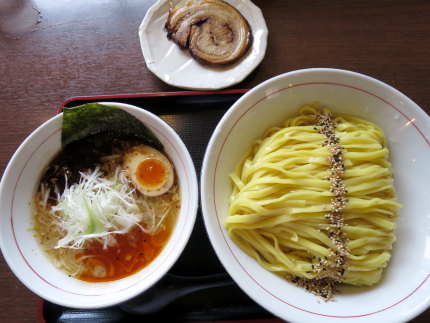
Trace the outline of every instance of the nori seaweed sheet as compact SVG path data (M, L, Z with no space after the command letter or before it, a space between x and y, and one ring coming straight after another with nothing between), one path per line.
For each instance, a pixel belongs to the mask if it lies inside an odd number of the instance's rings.
M91 139L97 142L118 138L133 137L142 139L149 145L162 151L163 146L153 133L139 120L127 112L119 108L112 106L104 105L96 103L89 103L74 107L67 107L63 109L62 131L61 140L63 148L72 143L85 138L91 137Z

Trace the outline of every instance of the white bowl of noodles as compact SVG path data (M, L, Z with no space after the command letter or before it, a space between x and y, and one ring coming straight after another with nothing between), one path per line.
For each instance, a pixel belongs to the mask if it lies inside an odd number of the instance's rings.
M164 147L164 153L169 159L174 168L175 180L179 187L180 205L170 236L159 254L145 267L126 277L103 282L88 282L73 277L56 267L44 253L35 237L36 236L32 219L33 206L32 199L38 187L42 172L61 149L61 127L63 114L56 115L36 129L20 146L10 161L3 175L0 190L1 215L0 220L0 239L2 252L11 269L24 285L36 294L51 302L65 306L77 308L94 308L110 306L127 300L143 292L157 282L171 267L177 260L188 241L194 225L198 202L198 189L196 175L192 160L186 147L174 130L162 120L150 112L134 106L117 103L105 103L107 105L116 107L135 117L151 131Z
M202 209L207 230L214 249L228 272L245 292L259 304L281 318L291 322L403 322L411 319L426 310L430 303L430 256L429 252L430 230L430 190L428 185L430 178L428 163L430 159L430 117L410 99L390 86L368 76L348 71L332 69L305 69L284 74L273 78L252 89L236 102L221 120L210 141L203 164L201 186ZM314 102L329 108L333 114L351 115L374 123L385 132L398 202L403 205L398 212L398 219L392 214L388 226L396 225L394 246L384 254L388 263L377 283L367 287L340 284L334 301L326 301L278 275L262 267L250 254L258 255L267 261L274 252L267 249L249 248L250 243L273 246L274 238L268 234L260 241L242 236L242 249L231 237L226 227L226 222L232 223L229 213L233 212L235 225L240 228L244 221L248 226L247 236L261 236L268 226L271 230L275 227L267 217L263 219L257 210L262 209L269 214L276 205L258 199L260 195L268 195L269 188L261 183L241 182L254 204L241 205L244 218L230 210L230 198L233 193L233 184L230 177L251 147L270 128L276 126L282 128L284 120L298 115L299 108ZM297 244L305 240L316 242L300 233L308 227L285 230L284 238L277 238L280 245L275 247L290 255ZM291 201L290 207L285 209L285 218L291 220L292 214L312 200L312 196L301 197ZM288 258L295 264L301 263L305 271L314 272L304 260L309 256L309 250L295 253L296 258ZM360 217L372 215L369 221L380 221L379 209L368 210L362 209ZM313 176L312 165L318 158L312 155L304 167L304 176ZM378 247L369 240L364 240L363 253ZM371 184L376 173L369 172L363 185ZM319 236L325 229L318 224L321 229L308 231L310 235ZM311 136L322 136L319 129L309 129ZM280 261L272 263L272 269L281 271ZM271 166L267 164L259 170L268 174ZM350 213L347 203L343 213L349 218ZM355 266L364 268L368 264L358 262ZM260 156L256 161L261 160L266 152L259 150ZM242 201L235 199L235 203L242 203L246 196L241 194ZM250 191L249 185L261 185ZM265 149L272 152L273 146L269 145ZM258 167L249 162L246 167ZM325 154L320 161L328 160ZM283 157L283 162L293 157ZM345 160L350 156L347 149ZM315 213L309 212L308 216L313 217ZM351 184L353 191L359 189ZM348 233L355 228L347 228Z

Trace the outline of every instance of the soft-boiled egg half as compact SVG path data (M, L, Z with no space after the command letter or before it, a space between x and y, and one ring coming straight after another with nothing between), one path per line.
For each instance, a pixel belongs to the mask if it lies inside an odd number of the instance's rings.
M172 187L174 180L174 173L172 165L166 156L159 151L149 146L143 145L133 147L124 157L123 164L124 168L140 193L149 196L156 196L164 194Z

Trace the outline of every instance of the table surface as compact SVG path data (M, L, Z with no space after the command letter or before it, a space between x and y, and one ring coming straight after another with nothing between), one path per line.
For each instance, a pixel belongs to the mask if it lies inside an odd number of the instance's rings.
M0 5L0 111L1 115L0 132L0 176L20 143L38 126L55 114L60 103L69 97L90 95L176 91L180 90L164 83L147 69L141 52L137 31L146 12L155 0L38 0L34 1L1 0ZM261 8L269 30L268 46L265 58L259 67L243 81L231 88L250 88L276 75L293 70L314 67L326 67L346 69L366 74L393 86L411 98L429 114L430 111L430 1L364 1L324 0L320 1L302 0L253 0ZM10 270L2 257L0 257L0 322L12 322L36 321L38 316L38 297L22 285ZM430 322L429 309L411 322Z

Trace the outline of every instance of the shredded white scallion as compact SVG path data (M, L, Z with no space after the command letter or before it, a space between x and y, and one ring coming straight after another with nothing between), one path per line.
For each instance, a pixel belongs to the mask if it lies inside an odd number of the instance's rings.
M102 173L98 167L92 173L80 173L81 177L79 183L66 187L62 194L58 195L58 204L51 207L51 212L58 214L59 224L67 233L63 238L59 240L55 248L66 248L81 249L88 239L96 238L103 243L104 248L115 244L116 240L113 235L117 233L123 234L128 232L130 228L136 225L142 227L138 224L142 219L143 215L141 211L133 198L134 186L129 184L128 180L121 170L117 168L113 179L104 178Z
M50 192L50 189L45 189L45 187L42 183L40 186L41 193L43 198L41 202L41 204L42 208L46 208Z

